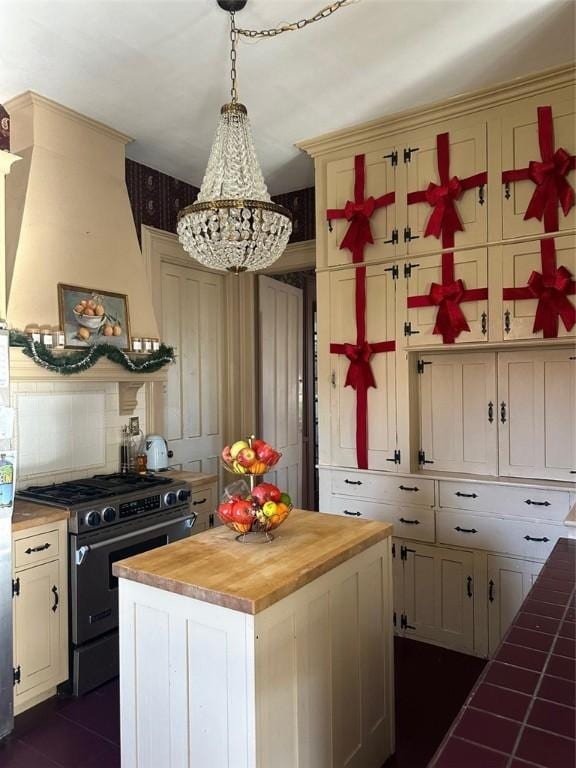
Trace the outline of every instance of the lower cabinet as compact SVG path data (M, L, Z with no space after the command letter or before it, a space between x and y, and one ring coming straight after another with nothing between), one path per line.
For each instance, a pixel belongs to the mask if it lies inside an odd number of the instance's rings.
M492 654L496 649L540 571L543 564L538 562L493 555L488 555L487 581L488 587L488 635L489 653Z
M474 653L474 565L472 552L422 545L409 540L395 540L395 565L393 570L395 582L395 596L396 630L404 635L447 646L465 652Z
M44 526L14 533L13 546L16 553L24 546L23 552L31 552L36 559L33 564L15 568L13 575L13 606L14 710L16 715L53 694L57 685L68 678L67 550L66 521L60 527ZM54 542L52 551L46 547L46 541L51 537ZM20 561L19 557L15 558L16 567Z

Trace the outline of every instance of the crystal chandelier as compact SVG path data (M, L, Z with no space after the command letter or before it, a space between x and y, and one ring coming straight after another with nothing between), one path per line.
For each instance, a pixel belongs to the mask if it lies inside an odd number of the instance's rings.
M292 229L291 213L272 201L258 163L246 107L238 101L236 86L236 49L238 34L235 23L235 12L243 8L247 0L217 0L220 7L230 13L231 65L231 101L221 108L220 117L201 188L196 202L179 212L177 230L180 242L188 253L207 267L237 273L264 269L279 258L287 245Z

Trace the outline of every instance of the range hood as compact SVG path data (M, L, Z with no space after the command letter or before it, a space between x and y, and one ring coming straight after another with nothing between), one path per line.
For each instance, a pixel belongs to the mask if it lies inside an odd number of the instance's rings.
M32 324L59 327L57 283L72 285L127 294L132 336L159 337L148 277L137 237L125 181L125 147L131 138L29 90L4 104L11 118L11 151L21 157L7 180L6 254L7 304L7 320L10 327L21 330Z

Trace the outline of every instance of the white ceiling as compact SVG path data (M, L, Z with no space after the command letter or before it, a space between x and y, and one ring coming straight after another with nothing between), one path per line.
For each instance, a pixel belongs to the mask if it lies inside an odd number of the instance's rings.
M329 18L303 30L268 40L241 43L239 54L239 93L251 116L259 158L272 195L313 184L312 161L293 147L295 141L574 60L574 5L571 0L360 0ZM0 103L29 88L114 127L136 138L128 150L129 157L197 185L201 182L220 106L228 99L228 20L213 0L0 0ZM251 0L237 19L239 26L262 28L310 15L326 4L328 0Z

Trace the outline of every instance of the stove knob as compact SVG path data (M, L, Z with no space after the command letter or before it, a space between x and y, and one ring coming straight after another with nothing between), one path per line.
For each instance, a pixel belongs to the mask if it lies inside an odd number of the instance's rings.
M178 502L177 495L175 492L170 492L165 495L164 500L164 501L167 506L171 506Z
M103 510L102 514L102 518L105 522L109 523L113 522L116 518L116 513L114 507L108 507Z
M96 511L90 511L86 516L85 521L88 526L93 527L99 526L101 522L100 514Z
M186 489L182 489L178 491L178 496L177 494L178 501L183 502L187 501L191 496L191 491Z

